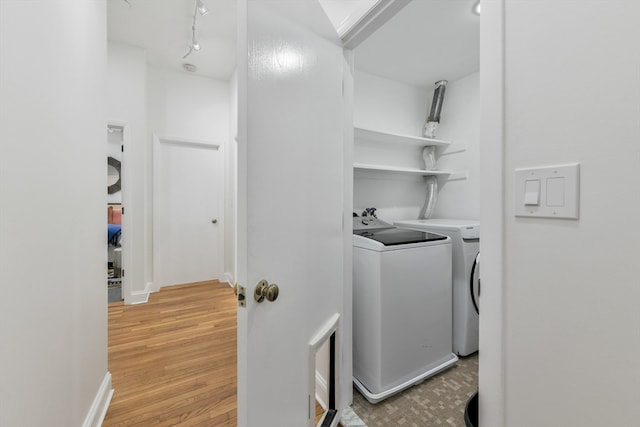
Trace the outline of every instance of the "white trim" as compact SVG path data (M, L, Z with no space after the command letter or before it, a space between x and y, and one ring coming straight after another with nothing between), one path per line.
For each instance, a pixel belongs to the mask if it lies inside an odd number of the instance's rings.
M201 148L207 148L217 150L221 150L222 144L216 143L211 141L197 140L185 138L178 137L174 137L160 136L154 134L154 143L156 139L160 142L159 143L171 145L189 146Z
M158 232L158 227L156 215L159 210L157 182L159 181L159 174L158 167L160 160L160 149L161 139L158 135L154 134L152 136L152 195L153 199L152 204L152 251L153 255L152 268L153 279L156 284L156 288L161 287L160 283L161 283L158 265L156 258L156 254L158 253L158 244L156 236Z
M154 289L154 286L152 282L148 282L144 290L142 291L137 291L131 292L130 300L127 304L131 305L147 303L149 298L150 293L159 291L158 289Z
M129 123L125 121L115 120L109 120L106 127L118 127L123 129L122 136L122 145L126 148L121 154L122 183L121 188L122 195L121 202L121 206L125 207L126 214L121 217L122 235L126 237L121 240L122 253L121 258L122 267L127 273L122 278L121 286L122 298L126 304L131 304L132 294L131 277L134 277L134 273L139 267L133 261L132 239L131 220L131 205L132 183L130 179L132 174L130 172L131 162L127 160L132 146L131 131L131 127Z
M236 192L236 281L247 286L248 282L247 266L248 254L247 222L248 202L247 174L248 160L247 151L248 103L248 0L237 0L237 27L237 112L236 139L237 145L236 162ZM237 411L237 427L248 427L249 398L248 393L248 362L249 308L237 310Z
M455 354L451 353L448 360L427 371L422 374L387 390L377 393L371 393L354 375L353 380L354 384L359 391L364 395L369 402L375 404L414 385L416 385L431 377L452 367L456 364L459 359Z
M346 49L353 49L365 40L412 0L379 0L367 13L355 22L353 18L341 24L338 31Z
M352 357L352 268L353 236L352 232L353 190L354 171L352 165L354 158L354 61L354 53L350 50L344 50L343 81L344 88L343 105L344 128L343 135L344 158L343 163L343 204L344 208L343 219L343 288L341 313L342 311L340 339L341 350L339 354L342 359L340 363L340 377L337 382L336 387L341 397L336 396L337 407L346 408L353 403L353 388L351 379L353 374Z
M317 374L316 365L316 356L319 349L335 332L335 379L336 384L335 391L336 394L335 399L336 405L339 406L340 398L340 370L341 349L339 332L338 329L340 317L340 313L336 313L331 316L317 333L313 336L309 342L308 365L310 369L308 391L309 389L309 396L316 396L316 378ZM315 401L309 400L309 414L315 414ZM337 426L341 417L336 415L331 426ZM311 416L308 425L310 427L314 426L315 417ZM341 412L340 408L336 407L339 415Z
M114 391L112 388L111 376L110 372L107 372L100 386L82 426L83 427L100 427L104 419L113 395Z
M233 287L234 286L234 282L232 273L228 272L225 272L221 278L219 280L224 283L228 283L230 287Z
M482 255L482 315L480 316L479 387L481 397L479 401L479 425L505 427L506 413L505 369L506 359L505 349L504 262L505 162L505 80L505 0L483 2L481 18L480 57L481 125L480 129L481 151L481 220L482 226L480 244Z

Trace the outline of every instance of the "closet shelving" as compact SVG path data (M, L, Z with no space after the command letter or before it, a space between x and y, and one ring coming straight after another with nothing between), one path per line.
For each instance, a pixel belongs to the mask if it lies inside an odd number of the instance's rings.
M356 170L365 170L387 172L391 172L411 174L426 176L448 176L452 174L452 172L446 171L441 171L437 170L431 171L416 169L399 167L382 165L378 165L358 163L354 163L353 167Z
M446 148L452 144L447 141L399 134L391 133L356 127L354 130L354 137L356 141L367 141L388 144L393 144L410 145L422 147L433 146ZM467 172L458 172L435 170L428 170L412 168L408 168L379 164L353 163L354 170L399 173L414 175L429 176L444 176L450 179L465 179L467 176Z
M450 142L441 140L391 133L383 132L356 127L354 136L356 140L366 140L375 142L390 143L394 143L421 146L431 146L446 147L450 145Z

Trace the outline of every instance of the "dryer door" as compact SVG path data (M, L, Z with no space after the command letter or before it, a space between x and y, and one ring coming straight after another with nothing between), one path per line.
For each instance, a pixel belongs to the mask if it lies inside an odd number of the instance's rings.
M479 314L479 308L480 286L480 253L478 253L473 263L470 278L469 289L471 297L475 311Z

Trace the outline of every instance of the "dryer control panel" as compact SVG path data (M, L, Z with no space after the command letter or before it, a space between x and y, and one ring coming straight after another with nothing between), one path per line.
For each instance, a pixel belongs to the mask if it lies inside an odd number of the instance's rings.
M473 225L467 225L469 226L464 226L460 227L460 229L461 237L465 240L472 240L479 239L480 237L480 227L478 224L477 226Z
M394 228L394 226L388 223L377 218L369 217L353 217L353 231L372 230L380 230L390 228Z

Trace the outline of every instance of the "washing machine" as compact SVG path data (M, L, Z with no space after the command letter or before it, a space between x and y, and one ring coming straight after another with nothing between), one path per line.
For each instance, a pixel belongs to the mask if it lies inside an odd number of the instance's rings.
M397 228L378 219L367 217L358 217L353 220L353 378L355 386L371 403L376 403L417 383L455 364L458 359L452 352L452 339L451 238L440 234Z
M449 236L452 240L453 290L453 350L457 355L466 356L478 351L479 337L479 276L480 270L479 263L480 225L479 221L473 220L443 219L431 219L427 220L418 220L396 221L395 225L404 228L422 231L432 232Z

